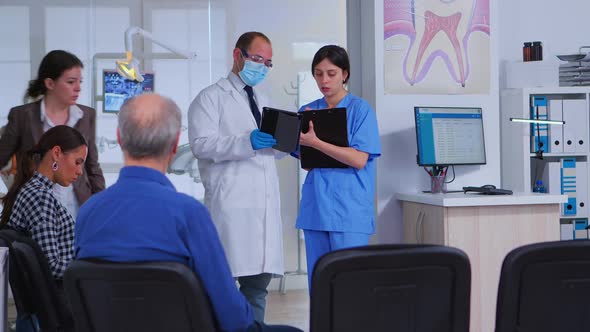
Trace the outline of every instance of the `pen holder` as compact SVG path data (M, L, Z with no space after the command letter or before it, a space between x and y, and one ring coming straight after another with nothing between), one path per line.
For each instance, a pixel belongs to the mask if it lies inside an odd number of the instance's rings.
M431 176L431 193L446 193L447 191L447 187L445 181L446 175L441 175L437 176Z

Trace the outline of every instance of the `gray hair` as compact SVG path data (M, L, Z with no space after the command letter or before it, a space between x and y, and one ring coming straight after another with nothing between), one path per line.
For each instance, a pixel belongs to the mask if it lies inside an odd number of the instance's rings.
M181 127L181 113L177 104L172 100L166 97L158 95L160 102L151 104L145 109L141 107L143 104L136 102L139 96L128 99L121 107L118 117L118 124L121 148L132 158L137 159L148 157L156 158L168 156L174 147L179 132Z

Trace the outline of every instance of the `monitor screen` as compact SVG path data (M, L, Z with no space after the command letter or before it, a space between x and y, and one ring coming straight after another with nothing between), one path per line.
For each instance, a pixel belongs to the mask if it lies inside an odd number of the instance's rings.
M104 94L103 107L103 112L111 112L115 113L119 111L124 102L131 97L145 93L150 93L154 91L154 73L147 73L143 74L144 80L143 82L138 82L134 80L130 80L123 77L115 70L103 70L103 90Z
M436 107L414 107L418 154L418 162L419 166L470 165L486 164L482 112L482 108Z

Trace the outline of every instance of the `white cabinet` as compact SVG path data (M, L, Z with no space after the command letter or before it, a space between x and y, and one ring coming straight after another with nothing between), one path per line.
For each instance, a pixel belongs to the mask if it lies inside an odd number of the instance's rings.
M517 247L532 243L559 240L559 204L565 201L565 197L558 195L514 192L514 195L493 196L457 193L451 194L423 194L401 193L396 196L402 203L404 232L403 239L404 243L419 243L445 245L458 248L464 251L469 258L471 266L471 304L470 331L494 332L497 290L502 262L507 253Z
M501 133L501 169L502 187L517 192L531 192L536 180L541 180L550 193L558 194L562 193L568 196L568 202L561 205L560 219L562 224L570 223L581 227L580 220L585 220L586 226L589 215L588 203L589 193L588 158L590 154L589 141L590 87L557 87L555 88L540 88L506 89L501 91L500 113ZM531 108L540 101L545 103L547 107L538 113L550 120L565 120L565 125L542 125L539 130L533 124L509 121L513 118L534 118ZM536 143L531 136L547 136L542 154L535 153ZM564 239L568 238L569 234L582 234L573 232L568 228L561 228L567 230Z
M403 219L404 233L403 238L405 243L420 243L428 244L449 245L445 241L445 235L444 230L448 225L448 221L445 217L445 208L438 206L414 203L412 202L403 202Z

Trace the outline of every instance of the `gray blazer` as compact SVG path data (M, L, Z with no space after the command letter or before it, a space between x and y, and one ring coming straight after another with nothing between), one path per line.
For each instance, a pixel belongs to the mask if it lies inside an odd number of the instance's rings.
M41 100L31 103L15 107L10 110L8 117L8 122L0 138L0 168L4 167L10 160L13 154L17 154L17 160L37 143L43 133L43 124L40 117L41 112L40 105ZM88 144L88 155L85 164L85 170L74 184L74 191L81 206L91 195L104 189L105 187L105 182L102 171L98 162L98 154L96 144L96 111L92 108L81 105L77 106L84 112L83 117L78 121L74 127L84 136Z

